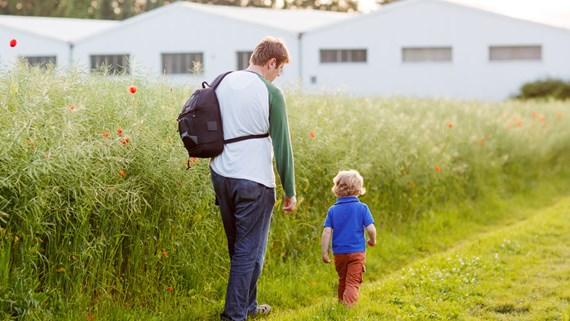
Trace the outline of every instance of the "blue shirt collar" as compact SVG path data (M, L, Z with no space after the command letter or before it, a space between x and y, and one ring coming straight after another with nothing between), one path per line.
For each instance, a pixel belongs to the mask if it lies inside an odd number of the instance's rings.
M353 202L358 202L359 200L357 196L343 196L345 197L341 197L337 198L337 200L336 204L339 204Z

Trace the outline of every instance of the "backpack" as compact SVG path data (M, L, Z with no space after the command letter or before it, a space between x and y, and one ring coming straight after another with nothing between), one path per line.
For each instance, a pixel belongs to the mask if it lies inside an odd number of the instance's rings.
M222 153L225 144L232 143L248 139L269 137L269 133L258 135L250 135L224 140L223 128L219 104L215 91L218 86L224 78L232 71L221 74L209 85L206 81L202 82L202 88L195 91L183 106L182 110L178 118L178 130L181 139L190 157L203 158L209 158L217 156Z

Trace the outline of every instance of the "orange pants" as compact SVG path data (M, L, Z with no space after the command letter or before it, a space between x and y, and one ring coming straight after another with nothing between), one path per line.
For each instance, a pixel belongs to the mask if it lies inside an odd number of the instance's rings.
M358 291L363 278L363 274L365 270L365 263L366 259L365 252L356 252L358 253L338 254L334 254L334 259L335 267L339 277L338 290L338 298L339 302L343 302L347 305L350 306L358 302Z

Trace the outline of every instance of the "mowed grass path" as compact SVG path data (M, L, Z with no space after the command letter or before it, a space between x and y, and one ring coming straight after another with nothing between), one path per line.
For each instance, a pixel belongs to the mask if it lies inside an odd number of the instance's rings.
M509 226L499 226L494 230L480 235L445 252L436 254L416 262L375 282L365 280L361 289L361 298L357 307L348 310L334 301L335 289L331 289L330 297L324 297L322 304L298 311L277 311L268 319L275 320L560 320L570 321L570 196L561 199L552 206L534 212L532 216Z

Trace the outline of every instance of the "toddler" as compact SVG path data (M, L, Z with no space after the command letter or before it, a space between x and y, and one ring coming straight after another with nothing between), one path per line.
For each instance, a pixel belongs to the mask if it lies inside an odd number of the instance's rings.
M332 249L334 256L334 264L339 277L338 286L338 300L350 307L357 302L359 289L365 269L365 257L366 243L370 246L376 246L376 231L373 218L367 205L359 201L358 196L365 193L362 176L355 170L339 171L334 180L332 190L337 198L336 203L329 208L325 222L321 241L322 259L324 263L330 263L329 254L329 245L332 237ZM368 234L369 239L367 243L364 234L364 227Z

